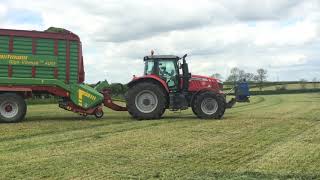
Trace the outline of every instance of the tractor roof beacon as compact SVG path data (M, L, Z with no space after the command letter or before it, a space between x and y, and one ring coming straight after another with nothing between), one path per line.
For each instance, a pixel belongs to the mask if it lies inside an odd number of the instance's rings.
M233 100L227 104L225 96L222 90L223 86L220 80L210 77L195 75L191 75L186 60L187 54L180 58L180 57L172 55L152 55L150 56L145 56L144 59L145 66L143 76L139 77L134 77L132 81L128 85L128 91L126 97L128 111L135 119L154 119L161 118L166 109L169 109L174 111L187 109L191 107L195 115L200 118L211 119L219 119L223 117L226 108L231 107L236 102Z

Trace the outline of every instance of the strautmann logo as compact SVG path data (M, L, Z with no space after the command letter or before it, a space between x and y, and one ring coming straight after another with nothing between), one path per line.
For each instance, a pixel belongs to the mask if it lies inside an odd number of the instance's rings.
M58 63L58 60L57 56L45 55L26 55L8 54L0 54L0 64L20 65L35 66L41 66L52 67L56 67Z
M7 54L0 54L0 60L28 60L28 56L22 55Z

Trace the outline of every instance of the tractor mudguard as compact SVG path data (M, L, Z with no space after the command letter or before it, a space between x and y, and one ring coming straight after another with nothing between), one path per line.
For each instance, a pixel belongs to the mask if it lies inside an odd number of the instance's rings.
M135 84L139 82L144 82L150 80L160 84L166 91L167 92L169 93L169 89L166 82L162 79L159 77L155 75L154 75L150 74L152 75L147 75L139 77L134 77L132 81L127 84L128 87L132 87Z

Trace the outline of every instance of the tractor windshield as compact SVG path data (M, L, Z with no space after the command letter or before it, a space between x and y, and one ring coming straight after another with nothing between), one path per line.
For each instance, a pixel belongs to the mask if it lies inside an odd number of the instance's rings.
M179 73L176 59L153 59L151 60L146 60L145 63L144 75L148 75L153 74L158 76L166 82L169 88L169 89L173 90L178 89L178 75Z

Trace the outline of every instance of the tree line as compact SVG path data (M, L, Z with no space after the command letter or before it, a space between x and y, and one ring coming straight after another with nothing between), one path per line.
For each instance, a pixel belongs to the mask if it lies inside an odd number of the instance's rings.
M230 75L226 78L225 82L234 84L237 82L242 81L244 80L248 82L252 82L258 85L259 89L262 90L267 81L268 75L268 71L265 69L261 68L257 69L255 73L246 72L246 71L241 69L237 67L235 67L230 70ZM319 88L320 84L320 79L319 79L315 77L309 82L309 81L305 79L301 79L295 82L299 84L301 89L306 89L308 82L312 85L314 89L315 89ZM284 84L276 86L276 90L286 90L287 88L287 84ZM218 79L222 79L222 78L221 74L217 73L215 73L210 76Z
M256 73L245 72L245 71L239 68L235 67L230 70L230 75L226 78L225 82L231 82L235 83L241 81L255 82L258 83L259 88L261 91L263 87L263 83L267 80L268 74L267 70L262 68L257 69ZM216 73L212 75L210 76L215 78L222 79L222 76L218 73Z

